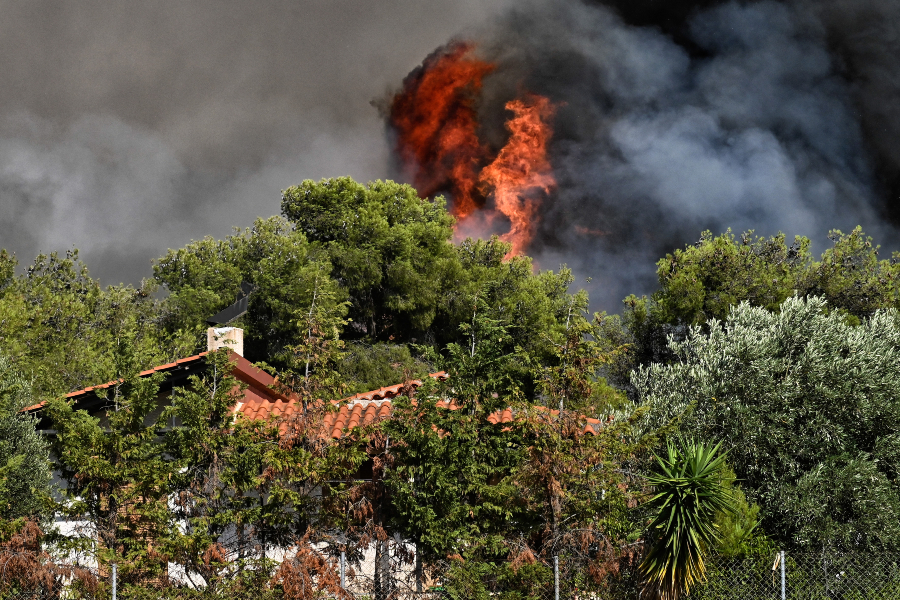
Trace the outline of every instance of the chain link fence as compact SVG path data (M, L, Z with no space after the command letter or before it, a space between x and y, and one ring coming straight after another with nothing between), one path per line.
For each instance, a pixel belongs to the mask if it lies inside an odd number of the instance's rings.
M608 561L603 565L559 557L555 560L537 561L513 568L509 565L468 565L461 561L444 562L420 569L393 561L378 574L370 561L356 566L345 565L344 587L349 597L358 600L426 599L459 600L603 600L639 600L641 587L635 561L623 563L610 570ZM707 558L707 580L686 596L687 600L900 600L900 554L837 554L785 553L782 566L782 554L774 554L736 558L713 556Z
M689 600L775 600L783 598L794 600L900 600L900 554L838 554L784 553L784 593L782 597L782 570L781 555L735 559L712 557L707 563L707 582L688 595Z
M117 591L112 570L54 563L27 553L0 553L0 600L111 600L117 592L117 600L167 598L182 600L208 598L233 600L237 598L371 600L639 600L640 585L634 560L609 569L610 561L587 563L577 558L561 556L547 560L529 560L517 565L477 563L455 560L422 565L415 560L415 554L406 549L399 552L376 553L372 551L354 556L326 556L328 576L324 571L310 572L291 583L277 575L278 568L258 579L259 588L197 589L171 582L166 585L124 586L119 582ZM707 557L707 581L692 590L685 600L900 600L900 554L785 554L782 563L780 554L739 558Z
M338 563L341 571L341 588L352 600L522 600L597 599L606 598L637 599L639 590L635 563L613 566L611 573L609 561L601 567L579 557L558 556L543 560L533 557L514 564L502 562L490 563L467 561L460 558L421 565L414 560L414 552L407 551L384 555L359 557L354 562L342 556Z

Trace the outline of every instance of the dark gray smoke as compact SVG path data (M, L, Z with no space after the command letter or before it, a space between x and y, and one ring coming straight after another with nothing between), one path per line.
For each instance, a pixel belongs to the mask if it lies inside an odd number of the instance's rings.
M362 180L386 177L389 151L378 112L369 104L440 42L494 14L504 4L484 1L390 0L383 1L317 0L149 2L34 0L30 2L0 1L0 182L0 244L28 264L37 252L79 247L93 273L108 283L136 282L150 273L150 260L203 235L224 236L232 226L249 226L255 216L278 214L281 190L304 179L348 174Z
M566 262L594 280L594 296L604 308L615 309L622 294L653 290L653 261L670 248L698 239L701 229L801 233L823 242L827 229L861 224L883 244L891 246L900 207L900 4L891 0L799 0L738 4L709 0L552 0L381 1L321 0L138 2L35 0L25 3L0 0L0 54L0 244L28 263L36 252L80 247L93 272L107 282L135 282L149 273L149 260L202 235L224 236L231 228L279 212L280 190L303 179L348 174L361 180L391 176L391 149L371 100L397 84L431 50L454 35L480 40L481 52L501 66L487 81L482 111L486 137L497 147L505 141L503 103L524 89L548 95L560 104L552 157L561 186L545 212L533 251L544 268Z
M480 112L486 138L498 148L504 141L504 103L525 90L545 95L559 104L551 156L560 186L543 211L540 229L530 251L545 268L566 261L580 275L594 277L592 296L600 307L615 310L624 293L654 289L654 260L675 247L697 240L704 229L808 235L823 249L829 229L848 230L859 224L880 243L895 247L893 222L900 213L900 60L900 3L886 0L802 0L747 2L665 2L612 0L602 3L558 1L524 3L485 29L478 39L481 54L499 66L486 80Z

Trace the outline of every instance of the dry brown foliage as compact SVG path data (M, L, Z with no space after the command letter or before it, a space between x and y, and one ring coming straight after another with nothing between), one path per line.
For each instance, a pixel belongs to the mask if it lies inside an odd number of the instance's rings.
M56 598L62 593L62 581L78 586L83 592L90 594L95 593L99 582L94 574L87 568L71 565L57 564L41 547L43 533L37 524L31 521L25 521L7 540L0 543L0 593L40 591L48 598Z
M271 585L281 585L284 600L312 600L321 597L321 592L326 591L334 598L350 598L340 586L340 576L334 560L327 558L313 548L309 542L310 537L306 536L296 544L296 549L292 557L285 559L278 568L272 580Z

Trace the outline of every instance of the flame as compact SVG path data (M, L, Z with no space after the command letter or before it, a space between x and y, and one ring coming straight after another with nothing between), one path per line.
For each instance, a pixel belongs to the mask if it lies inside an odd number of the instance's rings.
M522 253L532 239L538 219L537 212L543 195L549 193L556 183L547 154L547 145L552 133L548 121L556 110L548 98L536 95L529 95L526 101L515 99L504 106L515 115L506 124L511 136L494 161L481 172L479 182L484 186L493 188L493 195L496 209L511 221L511 229L500 238L513 244L509 255L515 256Z
M476 107L485 77L495 69L494 65L472 56L473 45L466 43L457 43L434 53L405 79L402 91L394 97L390 107L390 121L397 135L397 151L404 165L410 170L414 185L424 198L445 190L452 195L451 212L456 216L458 226L465 225L464 221L491 223L496 215L502 214L510 221L510 230L500 237L513 245L508 256L522 254L533 237L539 219L538 212L542 200L556 185L547 154L547 145L552 135L549 123L556 109L547 97L529 94L504 105L513 115L506 124L511 136L496 156L479 139ZM493 209L485 209L485 200L488 196L493 199Z
M422 65L405 79L403 89L393 100L390 111L390 119L397 133L399 154L406 165L412 167L414 185L425 198L443 190L449 191L453 196L452 212L459 218L465 218L484 202L477 196L478 170L488 156L487 148L478 140L477 121L474 103L481 89L483 77L495 68L491 64L471 57L472 44L458 43L432 55Z

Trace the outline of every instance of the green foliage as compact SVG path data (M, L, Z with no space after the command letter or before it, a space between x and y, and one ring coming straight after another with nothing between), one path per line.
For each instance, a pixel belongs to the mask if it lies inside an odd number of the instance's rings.
M824 297L831 307L843 310L857 319L872 315L877 309L897 306L900 270L895 261L878 260L878 248L858 227L848 234L835 230L828 235L833 244L816 262L809 251L809 240L798 236L789 246L783 233L769 238L753 237L751 230L737 239L730 232L716 237L705 231L698 243L668 255L658 262L659 291L652 298L652 314L659 323L694 325L703 324L715 319L724 320L732 307L742 302L776 312L784 300L794 295Z
M4 249L0 249L0 297L4 293L9 286L14 280L16 267L18 266L18 261Z
M153 576L165 568L165 560L156 554L150 542L165 536L170 526L165 490L172 471L160 450L156 431L165 425L160 416L159 386L161 375L140 378L131 348L124 343L117 356L122 377L102 396L103 410L93 417L83 410L76 410L64 399L51 400L46 409L57 431L54 447L56 465L67 484L63 500L57 504L56 510L70 519L87 523L88 531L79 532L68 543L83 550L94 543L93 536L99 545L96 556L103 565L117 560L124 581Z
M879 247L857 227L849 235L836 230L829 233L833 244L822 256L820 261L811 265L798 287L802 294L824 297L829 306L846 312L851 318L851 322L858 323L860 319L871 316L879 309L900 308L900 254L895 254L892 260L878 260Z
M436 330L435 338L439 345L462 341L459 336L461 324L471 321L472 307L474 299L481 300L490 312L489 316L503 324L508 334L506 350L512 353L517 346L532 354L547 353L546 345L548 336L563 329L572 301L567 291L574 280L571 271L562 267L559 272L545 271L534 273L531 258L521 256L504 260L510 249L510 245L493 236L490 240L463 240L456 249L464 274L447 290L443 300L445 312Z
M50 493L50 473L49 450L47 443L35 429L34 418L18 415L0 416L0 518L7 521L26 517L44 524L50 515L47 510L47 503Z
M349 325L342 334L348 339L364 337L370 343L424 343L442 349L452 343L465 344L459 325L471 321L472 305L480 300L495 319L506 327L505 350L511 354L518 345L535 355L547 354L546 336L562 326L569 302L567 290L573 279L569 271L533 273L531 260L523 256L504 261L510 246L496 238L487 241L467 239L456 246L450 243L453 221L440 198L433 201L419 199L412 187L388 181L361 185L346 177L318 182L306 181L285 191L281 211L311 241L326 249L333 268L333 276L350 295ZM527 369L521 368L519 376L526 385Z
M774 546L762 532L759 527L761 507L757 504L749 502L737 482L736 477L728 466L723 471L722 483L729 497L732 510L722 511L716 516L715 523L719 539L714 549L720 555L727 558L741 557L749 554L756 555L768 555L775 551Z
M552 588L553 577L552 568L538 562L532 562L514 566L504 562L497 563L480 560L464 560L460 558L452 562L443 582L442 588L446 597L461 600L489 600L495 598L503 600L542 600Z
M470 343L465 347L453 343L448 349L449 378L446 383L428 381L419 391L415 403L407 396L394 399L393 418L384 424L384 432L393 439L392 464L385 477L385 484L392 499L392 526L417 544L417 548L427 560L460 553L467 544L476 543L497 553L500 548L500 535L512 515L505 501L515 492L508 477L517 459L513 435L502 424L489 422L488 417L508 399L508 382L502 375L504 362L511 359L498 352L506 331L494 321L476 313L466 330Z
M582 292L572 297L564 320L565 328L549 338L550 362L523 356L532 366L539 396L539 406L520 405L521 417L510 427L519 437L517 443L526 451L512 478L520 492L520 502L531 511L534 529L526 534L547 558L572 545L577 537L581 542L602 546L604 552L610 551L610 540L623 540L630 528L627 511L631 493L627 491L629 482L617 471L623 460L637 449L622 441L628 422L612 423L609 417L611 405L615 403L615 394L597 373L610 359L610 354L599 342L599 318L587 319L588 297Z
M169 519L173 524L182 523L182 527L172 527L162 539L162 551L183 568L186 577L194 582L205 581L211 592L226 587L247 569L259 567L253 559L257 556L256 545L285 540L285 514L280 513L281 504L259 493L262 486L261 478L270 450L278 438L278 431L270 423L235 420L233 410L242 389L231 374L231 353L225 349L208 356L206 374L192 376L189 386L178 389L162 416L163 420L173 425L158 445L157 453L166 455L170 462L168 479L165 488L174 500Z
M50 492L50 469L48 444L35 429L35 422L32 417L16 413L21 409L34 403L31 381L23 376L14 366L8 357L0 354L0 521L10 521L26 517L41 523L48 518L47 503Z
M592 378L605 357L598 344L584 337L591 328L576 297L567 329L556 336L556 364L548 367L518 347L516 354L506 353L508 330L482 299L472 306L471 321L461 327L466 343L449 343L443 365L450 378L420 387L415 399L395 398L393 418L382 426L392 441L391 464L385 479L393 513L391 526L413 541L426 560L448 556L463 556L477 565L490 563L497 567L490 576L516 579L510 574L539 556L548 559L563 549L582 548L570 560L601 564L620 559L618 545L632 529L628 514L634 497L618 466L633 448L623 443L626 424L614 425L602 418L588 427L588 417L597 417L594 386L604 384ZM540 401L550 407L533 404L516 385L515 368L523 364L534 371L533 380L540 382ZM525 589L525 569L513 587Z
M178 250L171 250L154 265L155 280L170 292L165 304L166 314L164 325L169 335L191 335L197 350L205 343L205 319L234 302L240 283L245 280L258 288L250 297L248 313L236 324L245 328L244 355L254 361L264 361L277 366L283 365L285 347L298 343L300 337L295 323L297 307L312 305L314 294L330 300L329 310L339 310L344 296L329 275L331 267L326 256L312 248L302 233L293 230L290 224L280 217L257 219L253 226L219 241L209 238L194 242Z
M667 455L663 457L656 456L657 470L647 479L656 492L647 505L656 513L650 526L651 546L639 568L648 580L646 590L652 596L667 600L674 600L689 593L690 589L705 579L704 553L719 541L715 520L718 513L734 511L729 494L721 479L725 456L718 453L719 445L712 446L693 441L677 445L670 441L667 447Z
M148 284L136 289L129 286L101 288L98 282L90 278L87 268L78 258L77 250L60 257L55 253L48 256L40 255L23 275L7 278L0 297L0 336L6 353L23 373L34 381L34 395L45 398L111 379L115 371L115 348L120 338L130 337L139 363L146 365L163 359L169 344L157 335L156 327L157 303L152 297L154 287Z
M729 460L750 499L764 507L763 527L787 548L890 549L896 549L900 533L900 508L894 458L899 455L897 430L900 423L900 328L895 310L879 311L856 327L818 298L803 299L789 298L776 313L742 304L733 309L725 322L709 322L709 333L692 327L683 342L672 341L671 349L678 362L641 368L634 376L634 386L650 411L643 427L654 430L669 423L702 440L720 440L729 453Z
M745 234L738 240L729 232L714 238L709 232L704 232L699 243L668 255L657 263L661 292L653 296L655 317L665 323L703 324L713 319L725 319L732 306L743 301L775 311L782 301L794 293L800 275L812 262L808 249L809 240L798 237L789 246L783 233L768 239Z
M493 318L505 325L509 335L503 340L508 354L519 346L542 360L552 360L549 338L564 327L572 277L569 271L534 273L530 259L519 257L506 261L509 245L498 240L466 240L457 246L451 243L453 221L441 199L422 201L411 187L384 180L363 185L345 177L317 182L306 181L283 192L282 217L257 221L252 228L219 241L207 238L170 252L155 265L155 278L170 294L161 308L165 334L173 340L193 340L199 350L204 319L231 303L242 279L259 287L250 299L249 311L238 324L245 328L245 356L283 369L288 367L291 352L304 338L296 324L299 307L310 306L317 288L323 310L347 320L338 328L341 339L356 342L341 369L353 391L395 383L403 370L422 371L422 358L410 351L413 344L445 349L449 343L465 343L459 326L471 319L471 306L479 297ZM526 365L510 365L510 371L529 392L535 387ZM398 356L386 363L391 352Z
M795 295L802 297L817 296L825 298L831 308L843 312L850 323L857 323L882 308L900 307L900 264L896 255L892 260L878 260L879 249L858 227L847 235L835 229L829 236L833 245L816 261L809 251L809 239L797 236L790 245L782 233L769 238L754 237L752 230L737 238L729 232L715 237L705 231L698 242L667 255L657 263L659 288L650 298L631 296L625 299L622 318L607 320L606 337L618 343L628 343L630 350L609 367L612 382L632 392L629 381L631 370L641 365L674 360L667 343L669 335L682 340L688 327L725 319L732 307L742 302L776 312L784 300Z
M347 387L338 368L344 357L344 343L340 338L340 332L346 321L343 317L347 303L338 303L335 298L338 293L331 287L326 273L321 269L315 280L308 308L302 305L295 309L295 326L299 331L295 336L299 340L280 351L277 356L285 367L281 372L280 389L300 400L305 412L313 402L343 398Z
M367 344L361 341L347 343L345 357L338 366L342 379L347 385L347 395L365 392L396 384L408 376L420 379L426 377L431 367L422 360L415 358L407 345L385 343Z
M456 279L458 267L451 241L453 219L444 208L443 199L421 200L412 186L379 180L366 186L344 177L316 182L309 180L284 191L281 212L311 241L321 244L326 250L334 268L334 275L349 294L351 304L350 319L373 340L407 339L429 328L443 299L444 282Z
M544 333L547 356L532 357L537 390L542 400L561 410L581 411L590 415L596 415L622 405L623 399L620 392L610 387L598 374L605 365L609 363L622 348L608 349L603 343L603 315L596 315L592 321L587 318L588 296L583 290L569 298L569 304L565 313L564 326L554 331Z

